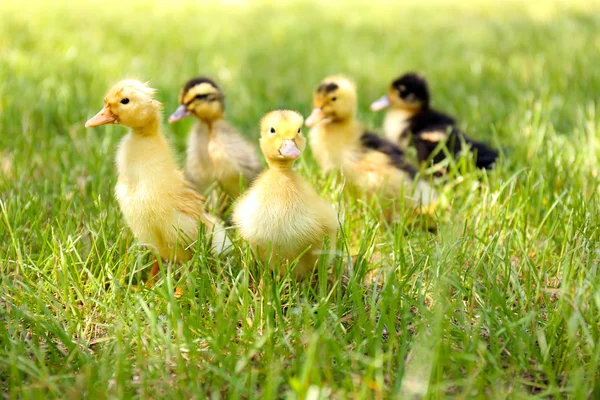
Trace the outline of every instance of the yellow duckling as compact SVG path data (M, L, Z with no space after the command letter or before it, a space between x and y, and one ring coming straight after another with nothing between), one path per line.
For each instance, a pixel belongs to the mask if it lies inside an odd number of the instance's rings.
M190 134L187 147L186 176L197 185L200 190L204 190L215 182L219 183L226 193L233 198L238 197L242 189L251 183L262 170L263 166L259 156L257 148L232 127L224 118L224 96L218 85L213 81L207 78L196 78L187 82L182 89L179 96L180 105L170 117L168 122L173 123L189 116L195 116L198 121L193 127Z
M257 179L252 186L237 202L234 209L233 220L242 237L250 243L253 248L258 248L261 257L266 257L271 250L271 267L279 267L281 273L285 273L288 263L303 253L293 273L297 278L305 278L313 271L324 244L324 240L327 235L331 242L331 249L335 249L335 242L338 225L336 213L328 203L321 199L309 183L291 169L293 164L305 147L305 139L301 132L303 118L297 111L273 111L265 115L261 121L260 137L260 145L269 166Z
M423 181L415 181L417 170L407 162L401 149L390 141L375 134L366 132L361 124L356 120L357 96L354 83L344 77L334 76L323 80L314 93L313 98L313 111L306 121L306 125L312 128L309 134L310 146L319 165L325 172L340 168L353 185L369 194L378 193L392 199L405 196L424 206L436 198L436 193L428 183Z
M204 198L197 193L178 168L168 142L161 129L161 103L154 99L155 90L136 80L124 80L112 86L105 96L103 110L86 122L86 127L94 127L106 124L119 124L130 128L129 133L121 140L116 159L118 174L118 182L115 189L117 200L128 225L139 242L150 247L164 259L186 261L191 255L188 248L198 237L199 224L205 225L208 236L212 236L213 251L218 252L230 246L224 230L218 219L203 212ZM153 268L152 274L157 273L157 268Z

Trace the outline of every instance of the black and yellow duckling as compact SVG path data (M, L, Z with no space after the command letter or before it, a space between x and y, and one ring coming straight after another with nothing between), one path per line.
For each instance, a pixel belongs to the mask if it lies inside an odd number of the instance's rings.
M422 77L414 73L407 73L392 82L386 95L371 104L371 110L377 111L389 108L384 121L384 133L391 140L405 149L412 141L417 151L417 155L420 162L425 162L431 159L434 164L443 160L447 155L437 146L442 142L446 144L447 149L455 156L463 150L463 145L468 146L474 153L476 167L488 169L493 166L498 156L498 152L487 145L469 138L457 128L455 119L443 113L437 111L430 106L430 94L426 80Z
M292 170L292 165L300 156L305 147L306 140L302 134L303 117L295 111L278 111L267 113L261 121L260 136L260 145L269 166L256 180L249 190L240 197L234 206L233 221L241 236L264 258L270 255L269 265L284 274L289 267L289 263L302 254L292 274L299 279L307 277L314 269L324 246L325 237L330 237L331 249L335 249L335 241L338 227L337 216L331 205L321 198L306 180Z
M313 111L306 121L306 125L312 128L309 134L310 144L314 155L321 168L326 171L340 168L353 185L369 194L379 193L389 199L393 199L405 196L420 204L426 205L436 197L436 193L426 181L416 180L417 169L407 162L401 149L389 140L372 133L367 133L355 117L357 105L357 95L354 83L344 77L334 76L323 80L316 89L313 95Z
M185 84L181 90L179 97L180 107L169 117L169 122L173 123L189 116L195 116L198 121L192 128L188 142L185 173L187 177L202 191L217 182L232 199L238 197L244 187L250 184L264 168L259 156L257 147L245 138L230 124L224 119L224 96L220 88L213 80L202 77L192 79Z

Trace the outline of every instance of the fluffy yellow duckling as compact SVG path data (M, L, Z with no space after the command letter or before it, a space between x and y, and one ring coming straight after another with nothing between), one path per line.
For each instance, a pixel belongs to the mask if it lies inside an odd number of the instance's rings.
M139 242L150 247L164 259L186 261L191 255L188 248L198 237L199 223L206 226L207 236L212 236L213 251L218 252L230 246L224 230L219 220L203 212L204 198L197 193L178 168L169 144L161 129L161 104L154 99L155 90L136 80L124 80L112 86L105 96L103 110L86 122L86 127L94 127L106 124L119 124L130 128L129 133L121 140L116 159L118 174L118 182L115 189L117 199L126 222ZM154 268L153 273L158 271Z
M317 162L324 171L340 168L354 186L370 194L378 193L392 199L405 196L420 204L426 205L436 197L436 193L426 181L415 181L417 170L407 162L401 149L390 141L377 135L365 132L363 126L356 120L357 96L354 83L344 77L334 76L323 80L314 93L313 98L314 109L306 121L306 125L312 128L309 134L310 145Z
M191 130L188 143L186 167L186 176L197 185L200 190L204 190L215 182L219 183L226 193L233 198L238 197L242 189L253 181L263 168L257 148L232 127L224 118L224 96L218 85L213 81L207 78L196 78L187 82L182 89L179 96L180 107L170 116L169 122L173 123L189 116L195 116L198 120Z
M237 202L234 209L233 220L242 237L259 250L261 257L267 256L270 250L272 256L270 262L273 267L280 266L280 272L284 274L289 262L295 259L305 251L292 273L298 278L305 278L313 271L324 244L324 240L327 235L331 242L331 249L335 249L335 242L338 225L336 213L328 203L321 199L309 183L291 169L293 164L305 147L305 139L301 132L303 118L299 113L292 111L272 111L264 116L261 122L261 132L260 145L269 166L257 179L252 186Z

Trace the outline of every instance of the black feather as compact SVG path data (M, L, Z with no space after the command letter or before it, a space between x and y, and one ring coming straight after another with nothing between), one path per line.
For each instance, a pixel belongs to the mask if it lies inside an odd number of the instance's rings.
M413 141L416 148L419 161L423 162L429 159L438 146L439 141L431 141L424 138L426 134L432 132L443 132L446 136L446 147L451 154L455 156L463 150L463 144L468 146L475 156L475 163L478 168L488 169L492 168L498 156L498 151L481 142L476 141L471 139L453 125L438 125L420 130L418 134L413 134ZM446 157L446 153L441 150L431 158L434 163L439 163Z
M326 93L330 93L338 89L340 87L335 83L323 83L318 86L317 91L318 92Z
M405 99L412 94L416 100L419 100L425 109L429 106L430 96L427 81L422 77L415 73L410 72L404 75L392 82L392 86L398 93L399 97Z
M219 86L211 79L206 77L197 77L192 79L191 79L184 85L183 90L184 93L188 91L195 86L196 86L203 83L208 83L220 92L221 90Z

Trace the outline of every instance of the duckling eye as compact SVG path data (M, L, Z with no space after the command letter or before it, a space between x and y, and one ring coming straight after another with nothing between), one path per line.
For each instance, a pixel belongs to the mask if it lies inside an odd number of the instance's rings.
M332 96L331 101L335 102L337 99L337 97L333 97Z
M120 103L125 105L129 103L130 99L129 101L129 98L123 98L120 102Z
M299 128L297 132L299 133L297 134L301 134L301 128Z
M272 126L270 129L270 134L275 134L276 132L274 128Z

